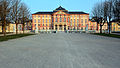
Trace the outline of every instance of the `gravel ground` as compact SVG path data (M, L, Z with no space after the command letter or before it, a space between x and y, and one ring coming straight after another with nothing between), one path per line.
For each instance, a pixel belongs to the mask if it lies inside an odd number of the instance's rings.
M65 33L59 33L55 34L40 34L26 37L17 39L11 40L4 42L0 42L0 68L120 68L120 39L107 37L100 36L87 34L73 33L69 34Z

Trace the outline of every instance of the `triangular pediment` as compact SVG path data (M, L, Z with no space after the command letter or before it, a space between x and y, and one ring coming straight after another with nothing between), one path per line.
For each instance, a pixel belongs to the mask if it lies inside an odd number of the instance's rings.
M61 11L58 11L54 14L66 14L64 11L60 10Z

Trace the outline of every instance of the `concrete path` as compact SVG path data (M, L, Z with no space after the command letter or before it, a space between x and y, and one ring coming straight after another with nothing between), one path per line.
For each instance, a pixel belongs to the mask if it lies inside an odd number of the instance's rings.
M106 37L93 35L87 34L72 33L70 34L62 33L58 33L56 34L43 34L31 36L26 37L18 39L10 40L6 42L0 42L0 68L120 68L120 39Z

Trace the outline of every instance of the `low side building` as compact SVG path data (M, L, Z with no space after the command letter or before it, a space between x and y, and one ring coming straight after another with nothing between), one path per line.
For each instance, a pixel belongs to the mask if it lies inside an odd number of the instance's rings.
M116 22L112 22L111 27L112 27L111 30L113 32L120 32L120 23Z

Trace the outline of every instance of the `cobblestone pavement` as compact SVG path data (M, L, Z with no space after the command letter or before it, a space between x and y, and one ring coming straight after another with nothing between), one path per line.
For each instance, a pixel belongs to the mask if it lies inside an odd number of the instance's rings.
M11 40L4 42L0 42L0 68L120 68L120 39L107 37L93 35L87 34L72 33L70 34L62 33L58 33L56 34L42 34L31 36L26 37L17 39Z

